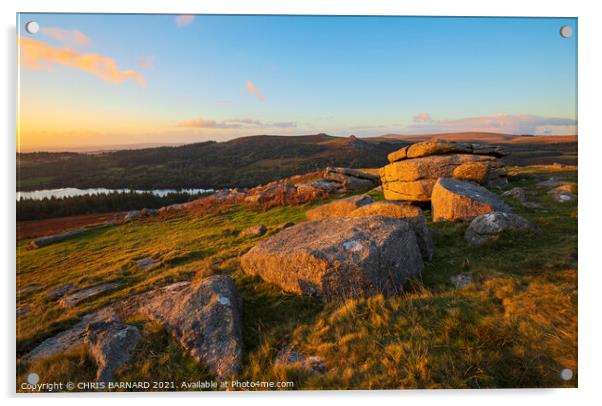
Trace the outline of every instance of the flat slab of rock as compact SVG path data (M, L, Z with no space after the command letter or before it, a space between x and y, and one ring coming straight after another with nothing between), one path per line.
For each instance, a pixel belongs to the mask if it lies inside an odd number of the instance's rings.
M91 297L95 296L99 294L116 288L120 286L120 284L116 282L112 282L110 283L105 283L81 290L70 295L62 298L59 303L64 307L72 307L76 305L80 302Z
M144 271L148 270L158 264L159 263L152 258L148 257L144 257L135 261L137 266L139 269Z
M191 284L179 286L174 290L165 290L156 294L152 301L142 306L142 313L162 324L197 361L205 363L212 374L219 379L225 378L238 373L242 361L243 351L243 345L240 309L240 300L233 282L229 276L215 275Z
M481 215L473 219L465 233L465 240L474 245L479 245L491 240L496 239L502 233L506 231L526 231L534 228L532 224L524 218L515 214L502 212L495 212Z
M420 273L423 268L422 258L415 234L408 222L402 220L378 216L365 217L331 217L304 223L288 228L273 236L260 242L241 258L241 265L244 272L251 275L258 275L266 281L277 285L286 291L320 298L327 301L356 297L372 296L377 294L392 295L402 291L404 282L409 278Z
M306 217L310 220L316 220L328 217L339 217L348 216L350 213L358 208L374 202L374 201L370 196L364 195L357 195L347 198L335 200L331 202L306 211Z
M84 233L89 230L85 228L79 228L77 229L69 230L64 232L49 236L41 237L35 239L30 242L30 246L33 248L38 248L49 245L61 242Z
M336 173L367 180L371 181L375 185L380 184L380 180L379 176L373 174L358 170L349 168L337 167L329 167L325 169L325 173Z
M502 200L500 196L473 182L464 181L456 179L446 178L442 178L438 180L433 189L431 204L432 204L433 221L466 221L471 220L480 215L497 211L512 212L511 208Z
M421 208L406 203L394 201L377 201L361 207L351 212L349 217L359 217L373 215L377 215L394 218L403 219L409 222L415 232L421 253L425 261L430 261L434 253L434 247L431 234Z
M52 300L56 300L62 297L75 289L75 285L72 283L66 283L52 289L47 292L47 297Z

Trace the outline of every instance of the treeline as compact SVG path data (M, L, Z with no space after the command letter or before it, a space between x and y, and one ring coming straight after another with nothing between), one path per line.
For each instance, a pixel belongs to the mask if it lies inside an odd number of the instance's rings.
M156 209L165 206L178 203L182 203L196 199L203 195L202 193L196 194L191 194L180 192L170 193L162 197L149 192L142 193L132 191L128 192L114 192L107 194L86 195L60 198L45 198L41 200L23 199L16 203L17 220L37 220L75 215L124 211L146 208Z

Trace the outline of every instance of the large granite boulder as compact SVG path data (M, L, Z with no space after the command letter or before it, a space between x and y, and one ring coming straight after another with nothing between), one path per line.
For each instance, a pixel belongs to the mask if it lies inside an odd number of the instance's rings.
M371 203L375 201L370 196L366 195L357 195L347 198L335 200L331 202L306 211L306 217L310 220L316 220L327 217L341 217L349 215L350 213L358 208Z
M431 234L421 208L406 203L394 201L378 201L360 207L349 214L350 217L358 217L374 215L402 219L408 221L415 233L420 250L424 260L429 261L431 260L434 252L434 248Z
M510 212L512 211L508 205L504 203L500 196L477 184L477 183L448 178L442 178L438 180L433 189L431 202L432 206L433 221L468 221L482 214L490 213L495 211Z
M288 228L273 236L260 242L241 258L241 264L244 272L251 275L258 275L266 281L276 284L286 291L320 298L325 301L368 296L379 294L390 295L402 292L404 282L409 278L421 272L423 268L422 258L414 232L408 222L402 220L379 216L367 216L365 217L332 217L304 223Z
M426 202L430 201L432 190L438 178L447 177L468 180L491 187L500 187L507 184L507 173L503 164L496 158L504 153L498 148L490 148L476 147L470 144L458 144L437 140L417 143L389 154L388 158L391 163L381 168L380 174L385 198L389 200L400 200Z
M481 215L473 219L465 233L465 240L474 245L480 245L488 241L494 240L498 238L500 234L506 231L525 231L533 229L532 223L522 217L515 214L502 212L494 212Z
M172 289L165 289L155 294L153 300L142 306L141 310L143 314L163 325L197 361L203 362L216 379L227 378L239 372L243 354L243 344L240 308L241 304L234 284L230 276L220 275L215 275L188 285L182 285Z

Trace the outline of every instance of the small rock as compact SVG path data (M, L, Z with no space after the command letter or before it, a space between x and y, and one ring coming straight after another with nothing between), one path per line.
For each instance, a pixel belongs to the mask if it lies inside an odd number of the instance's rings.
M251 226L241 231L241 235L249 237L256 237L261 236L267 232L267 228L262 224L257 225Z
M274 365L277 367L299 367L309 372L318 373L324 373L328 372L328 368L322 357L316 356L306 356L296 351L289 346L280 350L276 357Z
M18 289L17 294L19 295L30 292L35 291L43 287L41 286L43 285L36 283L32 283L20 289Z
M72 283L66 283L52 289L47 292L47 297L52 300L56 300L62 297L66 294L70 292L75 289L75 285Z
M464 272L450 277L450 283L454 286L459 289L464 288L473 284L472 276L472 272Z
M496 239L503 231L526 231L534 228L530 222L522 217L511 213L497 212L484 214L477 217L471 222L465 233L465 240L474 245L479 245L491 240Z
M573 202L577 199L577 195L560 188L556 188L549 191L548 194L553 199L558 202L561 203Z
M31 309L29 305L22 305L24 306L17 307L16 310L16 315L17 317L25 315L29 313Z
M503 193L502 192L502 196L507 197L511 197L517 200L523 207L534 210L541 209L542 205L538 203L529 201L528 198L528 193L527 189L520 187L515 187Z
M94 286L89 288L84 289L70 295L61 299L59 303L64 307L72 307L76 305L80 302L86 299L104 292L117 288L120 284L116 282L112 282Z
M446 178L441 178L436 182L432 195L432 209L434 222L443 221L471 220L480 215L496 211L511 212L512 210L508 205L504 203L500 196L473 182L469 182L456 179Z
M143 208L140 212L141 216L147 217L159 215L159 210L157 209Z
M142 270L145 271L155 266L155 265L159 263L153 259L149 257L145 257L135 261L137 266Z
M537 186L542 187L554 187L567 183L567 181L563 179L556 177L552 176L548 180L539 182L535 185Z
M140 210L132 210L134 211L129 211L125 216L123 220L126 223L141 218L142 215Z

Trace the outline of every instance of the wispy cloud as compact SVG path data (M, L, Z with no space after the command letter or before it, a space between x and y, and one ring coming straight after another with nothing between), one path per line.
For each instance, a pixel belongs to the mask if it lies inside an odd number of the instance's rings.
M448 120L438 120L432 119L428 113L423 112L413 117L414 123L405 128L404 132L421 134L472 131L517 134L576 134L577 121L574 119L554 117L546 117L534 115L522 114L500 114L488 116L482 116L463 118Z
M62 28L56 27L43 27L40 31L42 34L59 42L61 45L73 47L81 47L89 45L91 43L91 39L79 30L67 30Z
M72 67L94 75L104 80L114 83L121 83L130 78L135 79L142 87L145 83L144 77L137 72L132 70L123 71L118 68L116 63L112 58L97 54L91 53L82 54L74 50L67 48L57 48L43 42L23 37L18 37L21 56L21 67L33 69L38 69L49 68L55 65L62 65Z
M137 62L141 69L149 69L153 68L155 61L155 57L153 56L142 56L138 58Z
M182 27L190 25L194 20L195 16L193 15L179 15L175 17L175 22L177 27Z
M254 94L260 102L264 102L265 98L263 94L256 86L251 80L248 80L246 86L246 90L249 92Z
M429 113L425 112L421 112L414 116L413 118L414 122L428 122L432 121L432 120Z
M248 118L235 118L219 121L202 118L193 119L182 121L177 124L178 127L191 128L231 129L247 129L290 128L296 127L296 122L265 122Z

